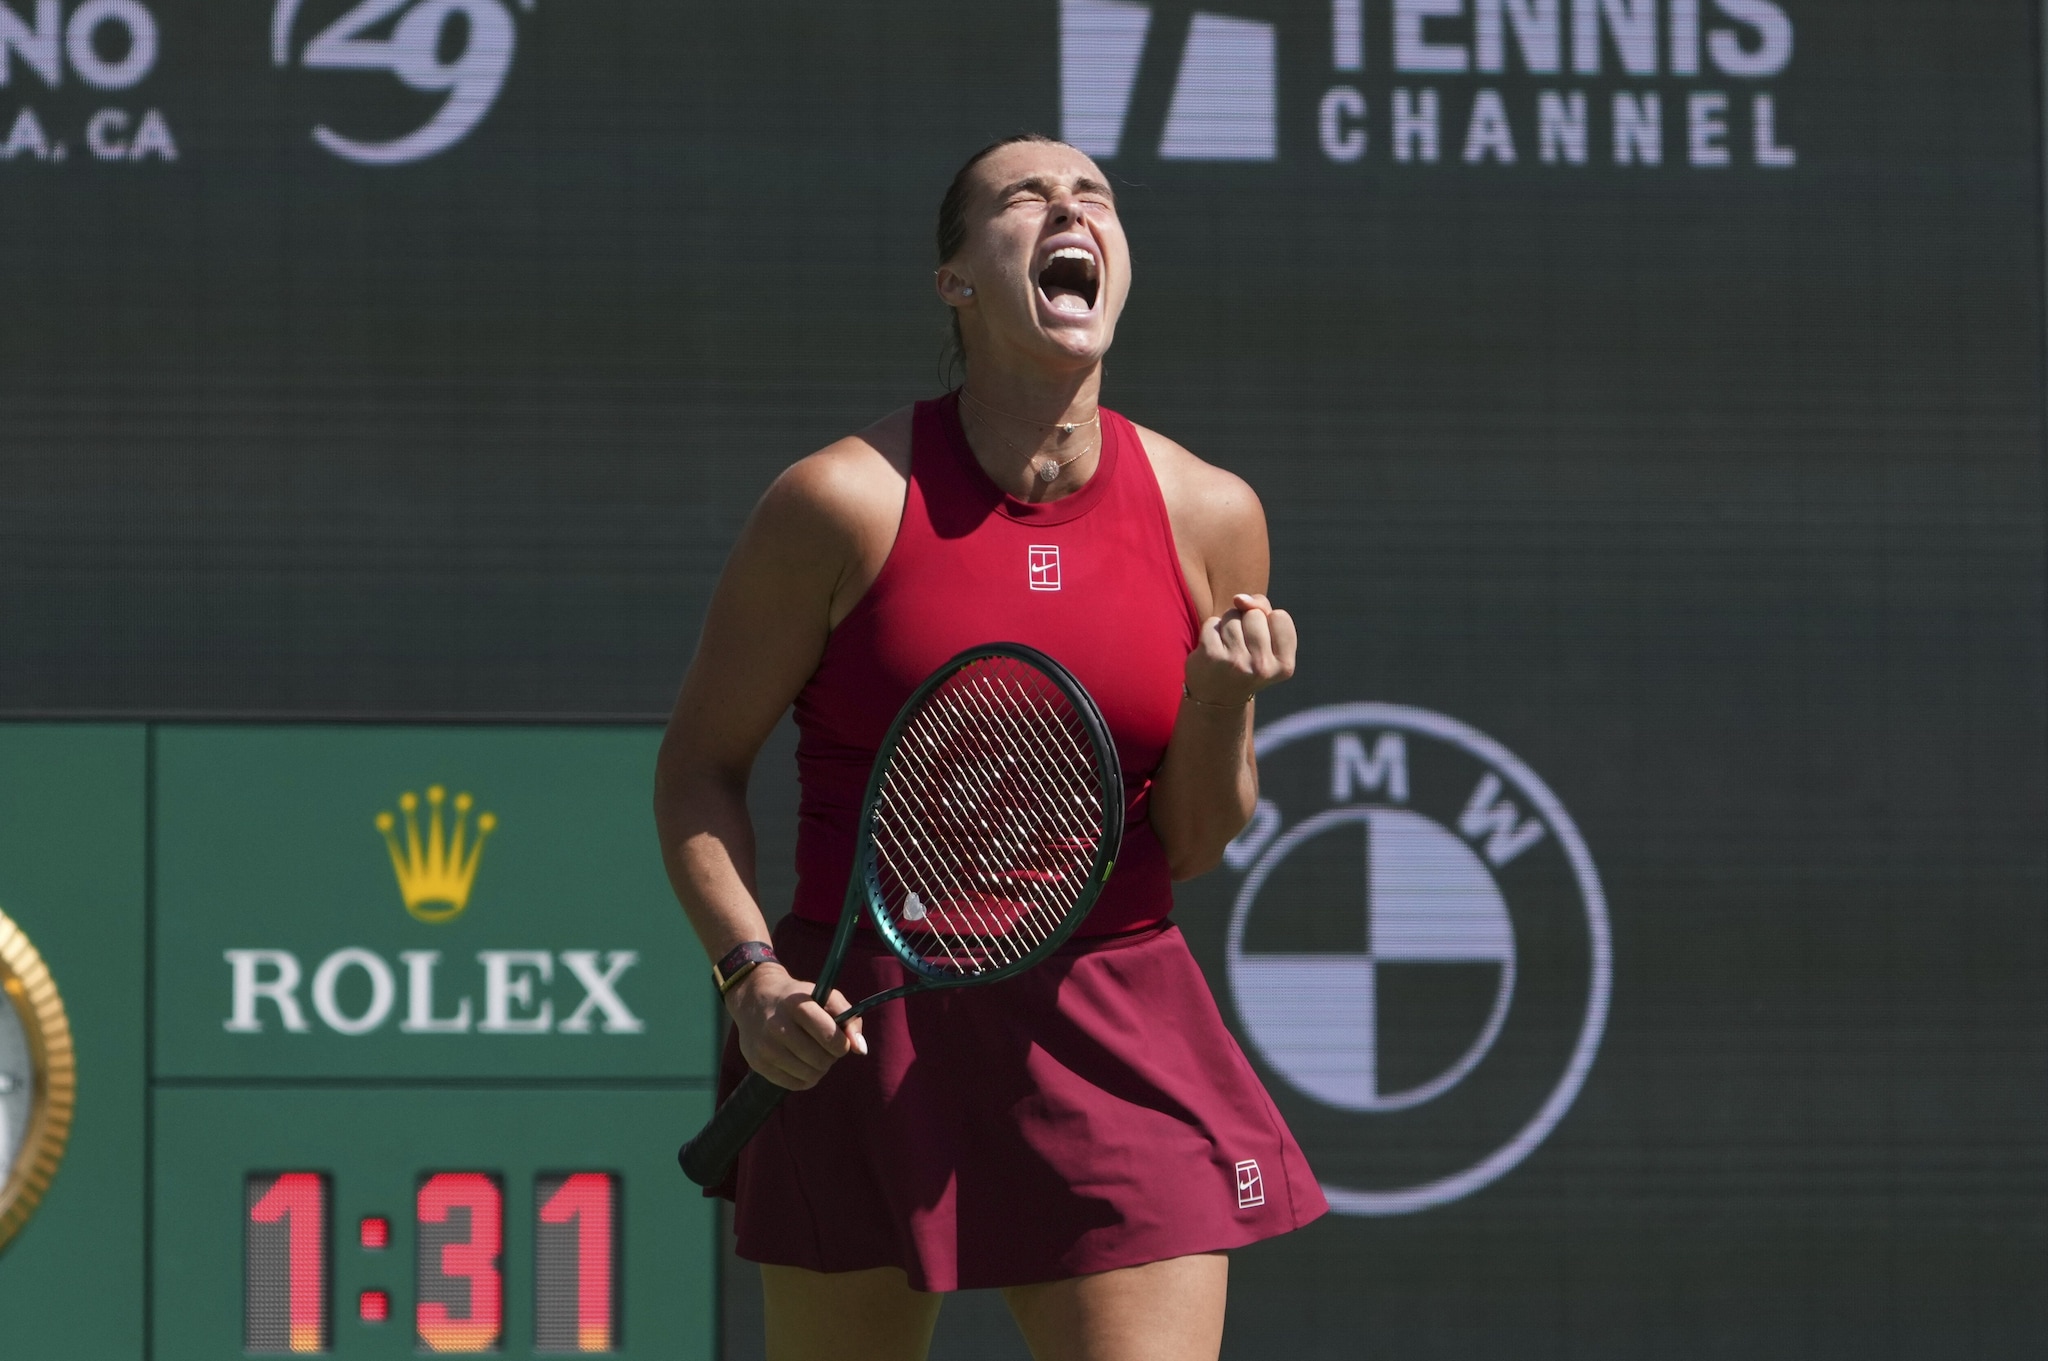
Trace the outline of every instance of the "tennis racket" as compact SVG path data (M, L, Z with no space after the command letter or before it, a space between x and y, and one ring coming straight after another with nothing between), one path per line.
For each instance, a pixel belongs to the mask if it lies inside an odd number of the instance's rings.
M865 794L845 906L812 996L821 1006L830 993L864 911L913 980L864 999L836 1018L841 1025L885 1002L925 990L995 983L1047 959L1072 933L1098 898L1119 851L1124 815L1122 780L1113 741L1094 701L1067 670L1048 656L1019 644L997 643L969 649L940 666L906 701L881 744ZM685 1174L698 1185L714 1185L790 1091L751 1071L678 1156Z

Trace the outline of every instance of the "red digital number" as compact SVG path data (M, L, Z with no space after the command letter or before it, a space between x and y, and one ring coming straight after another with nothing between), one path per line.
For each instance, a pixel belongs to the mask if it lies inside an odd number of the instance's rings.
M616 1179L608 1173L576 1173L560 1178L542 1178L536 1187L542 1198L538 1216L541 1226L574 1226L573 1271L573 1320L564 1316L570 1295L562 1268L569 1265L568 1254L557 1247L546 1227L537 1230L536 1313L537 1342L540 1349L600 1353L613 1350L614 1266L613 1207Z
M424 1179L417 1196L420 1254L416 1333L425 1350L444 1353L471 1353L495 1350L501 1341L503 1316L502 1283L499 1265L502 1249L502 1194L496 1181L482 1173L439 1173ZM454 1209L468 1211L467 1237L452 1241L426 1226L447 1224ZM466 1282L466 1306L457 1317L446 1300L432 1297L447 1294L450 1282Z
M327 1201L326 1178L319 1173L293 1172L270 1178L250 1176L246 1191L248 1242L245 1264L245 1349L257 1353L317 1353L327 1350L328 1326L326 1226ZM285 1224L282 1244L275 1233L258 1231L281 1223Z

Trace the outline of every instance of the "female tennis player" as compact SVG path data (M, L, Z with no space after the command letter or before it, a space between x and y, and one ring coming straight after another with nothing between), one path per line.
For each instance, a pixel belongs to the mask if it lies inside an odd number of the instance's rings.
M1260 503L1243 481L1097 404L1104 366L1133 271L1107 177L1076 148L1030 135L988 146L961 169L939 209L937 286L965 355L965 382L800 460L770 487L742 532L718 586L660 753L655 806L671 880L710 957L732 1024L720 1097L750 1068L793 1092L746 1147L731 1180L740 1255L761 1264L771 1360L923 1358L946 1290L999 1287L1039 1361L1185 1361L1219 1354L1230 1249L1295 1229L1328 1208L1298 1148L1226 1027L1169 915L1172 882L1209 871L1254 810L1253 697L1295 669L1295 626L1267 600L1268 540ZM1128 800L1121 856L1092 912L1060 953L1014 980L890 1002L841 1028L831 1019L847 1002L906 982L903 965L863 929L822 1009L810 993L845 897L864 786L891 719L923 678L963 648L994 641L1024 642L1063 662L1098 703L1117 745ZM799 727L798 891L772 942L758 899L746 790L759 747L792 704Z

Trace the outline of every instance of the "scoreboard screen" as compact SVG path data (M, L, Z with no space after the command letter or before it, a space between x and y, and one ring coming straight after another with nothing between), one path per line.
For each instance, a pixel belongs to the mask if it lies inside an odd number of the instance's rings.
M657 731L647 727L79 726L1 728L0 790L1 860L7 930L41 950L47 983L76 1035L80 1098L67 1147L44 1136L55 1074L35 1008L9 1000L0 1063L12 1086L4 1152L18 1169L43 1168L48 1194L0 1262L6 1354L151 1357L476 1355L704 1358L715 1353L716 1215L674 1165L675 1146L710 1113L716 1003L698 951L662 876L646 800ZM63 1330L36 1298L71 1298L86 1278L116 1324L131 1307L137 1331L118 1347L90 1339L108 1323L88 1310L85 1344L39 1349Z
M391 1219L371 1214L330 1234L331 1177L322 1171L254 1173L246 1181L245 1350L252 1354L320 1353L331 1349L333 1309L330 1244L381 1256L391 1249ZM422 1176L415 1199L416 1284L413 1325L420 1350L435 1353L496 1353L504 1344L504 1191L502 1178L492 1173L443 1171ZM615 1173L586 1171L534 1177L532 1308L534 1351L546 1354L610 1354L616 1349L620 1252L616 1234L619 1179ZM358 1291L352 1309L359 1323L391 1322L391 1290L374 1285Z

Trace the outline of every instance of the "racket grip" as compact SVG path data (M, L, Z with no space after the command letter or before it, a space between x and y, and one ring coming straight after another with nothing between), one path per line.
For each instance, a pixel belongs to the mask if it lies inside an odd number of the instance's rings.
M751 1070L698 1134L679 1149L678 1160L685 1174L696 1185L708 1187L723 1179L742 1149L790 1092Z

